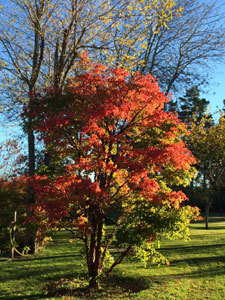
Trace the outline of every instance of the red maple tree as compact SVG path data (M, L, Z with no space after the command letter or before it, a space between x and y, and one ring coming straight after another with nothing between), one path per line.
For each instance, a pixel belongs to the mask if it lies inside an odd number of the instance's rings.
M185 145L181 138L186 129L174 114L165 112L164 106L168 99L160 90L156 80L150 75L141 76L138 72L132 76L121 68L109 69L99 64L92 67L90 71L71 79L63 93L49 89L43 97L38 95L32 111L26 112L37 118L37 124L36 129L42 138L60 158L65 160L62 174L53 176L35 176L34 181L34 189L36 193L36 218L41 215L41 219L49 226L59 226L64 222L70 230L77 229L76 234L84 243L89 276L91 286L97 286L97 277L103 270L107 275L129 253L132 247L139 246L146 241L152 243L164 235L182 237L187 230L187 226L191 219L198 215L198 209L180 205L188 198L180 191L174 191L172 187L188 183L194 172L191 166L195 159ZM123 248L121 253L110 266L104 269L104 264L109 246L114 235L118 245ZM104 224L111 212L117 212L121 217L114 219L115 226L111 234L104 236Z

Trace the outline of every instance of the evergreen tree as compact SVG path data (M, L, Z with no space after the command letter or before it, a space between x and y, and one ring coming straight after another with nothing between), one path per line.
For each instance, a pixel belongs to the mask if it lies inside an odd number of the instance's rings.
M193 120L193 116L195 115L196 121L200 122L204 114L205 115L206 114L208 105L209 105L209 101L204 98L200 98L200 92L198 86L194 86L189 89L187 89L185 94L183 97L179 97L178 106L178 117L184 122L190 125L190 124Z

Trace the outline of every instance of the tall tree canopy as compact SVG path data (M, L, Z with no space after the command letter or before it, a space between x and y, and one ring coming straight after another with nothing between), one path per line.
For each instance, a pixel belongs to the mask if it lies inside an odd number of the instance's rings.
M200 98L200 92L198 87L196 86L191 87L193 88L188 89L183 97L179 97L179 104L180 110L179 108L178 116L182 121L188 123L189 125L194 118L195 118L197 122L200 122L203 117L207 112L207 106L209 105L209 101L203 98Z
M210 122L212 125L212 117L208 110L209 101L204 98L200 98L200 91L198 87L199 86L192 86L191 88L187 89L185 94L181 97L179 97L177 101L171 101L168 103L167 108L169 111L173 111L178 113L178 116L181 121L186 123L187 125L191 126L191 122L200 123L202 119L206 120L206 116L208 113L207 120L208 118L208 122L204 125L210 125Z
M176 92L190 85L204 83L210 78L212 65L220 61L224 61L224 43L225 39L224 28L224 3L216 1L211 1L187 0L188 1L178 0L173 8L175 10L180 7L183 8L181 16L177 15L170 20L165 27L160 29L160 31L156 34L151 22L148 23L148 30L146 33L146 48L141 57L142 63L136 66L143 73L150 73L157 77L160 85L167 95L170 91Z

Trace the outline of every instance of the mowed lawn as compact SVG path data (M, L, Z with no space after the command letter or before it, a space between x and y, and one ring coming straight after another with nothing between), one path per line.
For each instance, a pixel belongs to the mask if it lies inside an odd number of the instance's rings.
M127 261L117 267L114 271L108 282L102 282L99 293L86 294L82 288L87 284L86 268L82 261L82 249L78 243L73 241L69 241L69 235L65 232L60 232L55 235L54 241L44 248L41 253L34 257L20 258L14 261L0 257L0 299L10 300L25 299L112 299L167 300L201 300L205 299L216 300L225 300L225 213L224 216L219 216L210 218L210 229L205 231L203 222L198 222L191 225L191 238L188 242L180 241L165 241L161 246L161 252L170 260L170 266L152 266L145 270L141 264Z

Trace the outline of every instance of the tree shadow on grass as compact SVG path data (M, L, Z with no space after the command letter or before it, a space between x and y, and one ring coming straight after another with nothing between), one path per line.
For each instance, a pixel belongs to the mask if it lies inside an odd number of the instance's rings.
M71 282L66 279L64 281L52 282L50 286L46 286L46 290L49 296L54 297L75 296L79 299L94 299L98 298L107 299L116 299L120 297L120 295L126 294L128 297L132 297L132 295L151 288L154 284L164 286L167 281L175 282L178 280L206 278L211 278L213 281L213 277L218 276L224 276L225 270L225 265L216 265L210 266L210 263L214 263L224 261L225 257L221 256L222 257L208 257L200 259L189 259L188 262L195 264L200 262L199 269L193 271L187 272L185 268L180 272L176 274L172 274L147 276L137 276L133 277L116 274L101 282L101 288L97 291L90 291L87 287L88 283L86 278L86 280L81 279L80 282L77 278ZM187 260L174 260L171 264L178 264L183 262L187 263Z
M210 224L210 223L225 222L225 216L224 215L222 216L215 216L217 217L210 216L209 219L209 226ZM204 220L200 221L203 223L205 222L205 216L203 216L204 218Z
M58 280L52 280L47 282L44 287L44 291L48 294L49 297L60 297L67 296L67 297L71 296L75 296L79 297L87 295L89 295L87 287L88 287L88 282L84 279L86 278L81 278L77 276L72 277L74 278L68 277L61 278Z
M48 298L49 300L49 295L39 294L33 295L29 295L23 296L25 295L17 296L8 296L5 294L3 294L3 299L1 294L0 293L0 299L5 300L30 300L28 299L33 300L45 299Z
M194 258L180 259L171 260L170 263L173 264L185 263L186 264L188 263L189 265L193 264L204 265L212 263L224 263L224 274L225 272L225 256L219 256L211 257L213 256L209 256L207 257L198 257Z
M43 257L45 256L39 257L30 257L24 258L18 257L13 260L13 262L22 262L35 261L39 261L51 259L66 258L82 257L81 256L80 254L63 254L63 255L47 256Z
M51 297L58 296L60 297L65 295L66 296L72 296L75 294L73 293L75 289L68 288L65 284L67 282L73 282L75 277L77 282L78 281L83 283L84 279L85 273L83 277L82 277L80 271L80 273L73 272L75 273L69 275L65 275L62 279L62 274L57 275L59 276L54 276L54 278L45 278L45 281L40 281L39 284L40 284L39 289L39 291L41 286L42 293L34 294L36 293L30 294L33 292L29 291L28 292L29 294L22 295L22 291L20 293L21 295L16 295L16 291L8 293L6 292L0 293L0 299L7 300L17 300L28 299L33 300L44 299L48 299ZM27 280L27 285L29 285L29 277ZM34 290L35 286L31 284Z
M173 281L175 282L180 279L184 280L187 279L200 279L209 278L213 281L213 277L220 276L224 276L225 272L225 267L223 266L219 266L207 267L206 265L204 269L203 266L197 270L189 272L186 272L185 267L183 271L184 272L182 272L175 274L160 275L152 276L148 277L150 282L151 281L158 284L162 284L166 281Z
M146 277L138 276L132 277L125 275L127 276L122 276L118 274L115 274L111 277L110 277L104 281L103 282L108 289L112 289L114 291L117 289L126 292L136 293L146 289L149 288L149 281Z
M208 267L206 265L205 269L198 270L196 271L183 274L181 275L185 278L209 278L213 279L213 277L220 276L224 276L225 272L225 268L224 266L220 266Z
M177 253L186 252L188 249L188 251L197 253L199 249L199 253L200 252L204 249L217 248L221 247L225 247L225 243L219 243L217 244L213 243L215 244L201 245L180 246L161 248L158 250L165 252L175 250L179 252Z
M206 266L205 270L199 270L185 274L184 276L188 278L209 278L213 279L213 277L220 276L224 276L225 272L225 266L223 265L224 266L207 267Z
M0 258L0 262L6 262L8 259L9 258Z
M208 230L208 232L211 231L225 230L225 226L224 225L222 226L218 226L220 225L211 227L209 223L209 227L207 230L205 227L196 225L197 226L193 226L190 228L200 230L207 232ZM217 223L217 222L218 221L214 222ZM211 223L213 223L212 221Z
M38 280L41 282L48 280L57 280L61 278L65 273L65 276L69 276L70 273L71 275L71 270L73 270L74 266L72 262L71 263L66 269L65 266L62 261L60 265L56 265L48 266L50 265L40 267L39 265L35 266L31 265L27 265L26 267L17 268L15 273L12 268L7 270L4 275L0 274L0 282L4 283L8 281L9 280L11 281L16 280L14 281L21 280L26 280L30 281L34 280ZM79 272L73 271L73 276L80 276L82 275L84 271L80 269L79 268Z
M200 257L179 259L175 259L170 261L171 267L179 267L182 271L178 273L174 274L168 274L168 269L166 275L157 274L156 276L147 276L150 282L158 284L162 284L166 281L172 281L176 282L179 279L185 280L186 279L199 279L210 278L212 281L214 277L220 276L224 277L225 273L225 256L216 256L214 257L209 256L205 257ZM194 271L193 269L194 265Z
M162 285L169 281L175 282L179 279L212 278L216 276L224 275L225 271L225 264L221 265L221 262L225 262L225 256L219 256L215 257L210 257L176 260L171 261L171 265L175 265L179 266L179 264L185 263L185 265L190 264L197 264L198 270L190 271L184 267L181 272L174 274L159 275L159 274L152 276L141 276L136 274L135 277L127 276L120 274L119 272L114 274L110 277L101 281L99 291L91 291L87 289L88 283L86 274L74 273L63 278L56 278L49 280L43 287L43 294L24 296L14 296L5 294L3 298L0 297L0 299L9 300L17 300L28 299L32 300L43 299L53 297L76 297L79 299L94 299L98 298L107 299L116 299L120 297L120 295L125 294L128 296L150 288L153 284Z
M45 287L45 290L49 296L53 297L74 296L84 299L93 299L98 298L107 299L111 299L112 295L116 300L116 297L122 294L130 295L141 291L149 288L149 279L144 277L139 276L133 277L127 277L117 275L114 275L100 281L100 287L97 291L88 289L88 282L87 278L79 278L71 279L65 278L58 281L48 282Z

